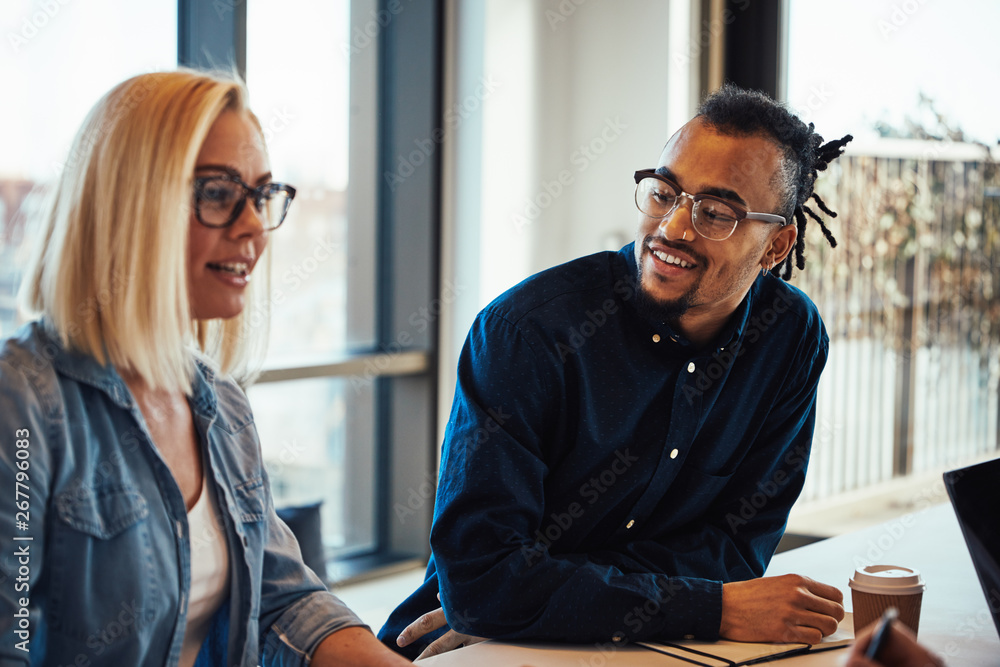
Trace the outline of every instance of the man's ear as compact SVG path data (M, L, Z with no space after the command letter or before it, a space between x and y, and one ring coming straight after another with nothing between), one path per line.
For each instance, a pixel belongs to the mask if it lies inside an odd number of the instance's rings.
M764 263L771 266L776 266L782 263L790 252L794 249L798 232L796 224L786 224L772 231L770 238L764 253Z

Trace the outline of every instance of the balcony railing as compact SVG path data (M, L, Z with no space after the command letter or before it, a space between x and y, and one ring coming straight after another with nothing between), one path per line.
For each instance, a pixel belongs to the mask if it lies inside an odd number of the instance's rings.
M807 237L807 267L794 280L819 306L831 339L831 355L819 389L817 424L812 461L802 499L813 500L889 480L894 477L955 466L997 451L1000 436L1000 170L985 147L927 142L885 142L875 155L846 154L821 177L818 190L840 217L830 222L839 246L831 250L816 230Z

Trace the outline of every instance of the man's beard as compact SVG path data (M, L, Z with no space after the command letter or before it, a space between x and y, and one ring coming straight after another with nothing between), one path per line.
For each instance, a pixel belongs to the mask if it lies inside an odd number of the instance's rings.
M679 298L661 301L656 299L643 285L644 275L644 266L643 257L639 256L637 263L637 273L636 308L639 314L649 321L666 323L676 328L677 323L693 304L693 295L698 290L698 280ZM642 241L642 254L651 253L649 245L654 236L646 236ZM700 263L705 264L704 258L690 249L685 249L688 253L693 255ZM658 241L668 247L674 246L661 237ZM651 283L660 280L656 274L649 276Z
M640 287L637 291L636 300L636 308L642 318L652 321L675 325L681 316L685 314L692 304L690 294L685 294L677 299L662 301L656 300L642 288L640 274Z
M679 298L663 301L656 300L643 286L644 273L643 268L643 261L638 261L638 283L636 293L636 308L639 314L644 318L651 321L675 325L681 316L685 314L692 304L692 293L696 290L697 284ZM650 276L651 281L657 280L657 276ZM645 252L650 252L647 245L645 244Z

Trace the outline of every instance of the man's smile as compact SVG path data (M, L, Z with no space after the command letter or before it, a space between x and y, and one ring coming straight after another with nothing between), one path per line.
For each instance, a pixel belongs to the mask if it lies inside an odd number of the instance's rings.
M680 249L664 239L647 238L645 245L651 259L653 271L666 276L676 276L683 275L696 269L704 268L704 259L687 249Z
M691 268L693 265L674 255L661 251L653 251L653 254L658 258L667 263L674 264L682 267L683 268Z

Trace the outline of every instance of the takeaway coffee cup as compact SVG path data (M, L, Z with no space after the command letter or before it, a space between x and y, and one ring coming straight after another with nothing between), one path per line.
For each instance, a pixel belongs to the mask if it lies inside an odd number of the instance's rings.
M916 636L918 630L920 610L925 585L918 571L906 567L891 565L870 565L856 570L849 584L852 593L854 629L856 634L872 623L878 620L888 607L896 607L899 612L899 620L909 627Z

